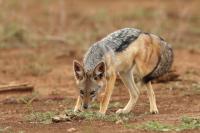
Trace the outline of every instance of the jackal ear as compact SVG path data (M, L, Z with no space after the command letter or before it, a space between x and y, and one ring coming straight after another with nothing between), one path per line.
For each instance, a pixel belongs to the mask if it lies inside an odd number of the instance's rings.
M93 72L94 80L98 80L103 78L105 76L106 66L104 62L103 61L101 62L97 65L96 66Z
M82 80L85 76L85 74L84 70L82 66L78 61L74 60L73 63L74 74L76 79L78 80Z

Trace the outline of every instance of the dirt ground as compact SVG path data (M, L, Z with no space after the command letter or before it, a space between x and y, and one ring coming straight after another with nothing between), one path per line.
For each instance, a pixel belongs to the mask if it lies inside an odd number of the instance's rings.
M177 0L171 1L163 1L155 0L151 1L127 0L126 1L118 0L114 1L110 0L94 1L90 0L80 1L61 0L57 1L47 0L43 0L39 2L32 0L27 0L20 4L18 0L8 1L0 0L0 67L0 84L4 85L12 83L29 83L35 87L35 92L13 92L0 94L0 129L8 128L14 132L37 133L56 132L61 133L67 132L68 129L75 128L77 132L152 132L154 131L127 128L122 124L116 124L112 122L107 122L99 120L89 121L84 120L68 122L46 124L26 122L28 121L24 118L32 112L37 112L54 111L61 112L67 109L73 108L77 95L77 89L74 80L72 68L72 63L74 59L81 60L84 53L91 44L100 39L107 34L117 29L125 27L133 27L158 34L171 43L174 48L175 60L172 68L179 76L179 80L165 83L157 83L153 84L156 96L159 114L154 115L147 113L149 110L149 104L147 95L145 90L141 90L141 94L135 107L132 111L134 117L127 122L133 124L138 124L153 120L169 124L176 124L180 122L180 118L184 116L200 117L200 18L199 9L200 1L196 0L186 1L181 1ZM119 102L125 104L129 99L127 90L122 84L118 83L112 96L112 102ZM22 102L15 102L18 100L32 97L35 96L34 101L29 104ZM108 115L116 112L117 108L112 108L108 110ZM183 132L200 132L200 129L184 130Z

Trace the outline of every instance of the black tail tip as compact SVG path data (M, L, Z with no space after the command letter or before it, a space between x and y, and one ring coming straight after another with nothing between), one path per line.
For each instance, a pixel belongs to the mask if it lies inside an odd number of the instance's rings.
M145 76L143 79L143 81L145 84L148 83L148 82L153 80L155 78L150 76Z

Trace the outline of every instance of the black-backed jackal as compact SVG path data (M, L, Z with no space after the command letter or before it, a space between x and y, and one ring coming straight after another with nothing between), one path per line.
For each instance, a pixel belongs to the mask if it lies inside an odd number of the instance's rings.
M116 79L116 75L118 74L129 92L130 98L127 104L123 109L119 109L116 113L129 113L136 103L140 93L140 89L143 87L146 88L148 96L150 103L150 113L158 113L155 95L151 85L151 81L167 72L170 68L172 64L173 60L173 52L171 46L166 42L162 38L150 33L145 33L137 29L131 28L125 28L114 32L110 34L101 40L92 45L86 53L83 61L83 65L77 61L73 62L74 71L76 82L78 86L80 94L78 97L74 110L74 111L83 110L89 108L90 103L95 100L97 96L100 97L100 108L99 113L105 114L111 97ZM138 73L140 81L136 84L134 80L133 73Z

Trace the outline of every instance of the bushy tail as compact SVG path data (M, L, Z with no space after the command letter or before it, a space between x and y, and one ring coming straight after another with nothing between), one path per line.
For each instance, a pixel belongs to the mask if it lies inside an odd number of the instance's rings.
M147 75L143 77L143 82L146 83L147 83L152 80L160 76L161 76L167 72L171 68L173 61L173 51L171 45L166 42L161 38L160 37L160 41L159 45L161 46L160 54L157 65L156 66L153 70L153 71L148 74Z

